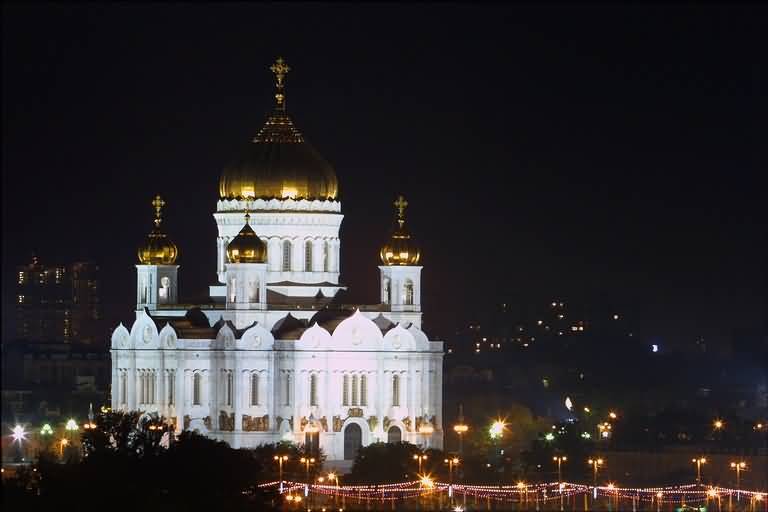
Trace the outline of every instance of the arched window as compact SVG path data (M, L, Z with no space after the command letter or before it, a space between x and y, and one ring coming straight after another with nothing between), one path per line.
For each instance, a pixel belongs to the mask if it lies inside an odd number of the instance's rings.
M367 376L363 374L360 378L360 406L367 406Z
M329 272L330 270L330 244L327 240L324 242L323 259L323 267L325 272Z
M250 382L250 405L255 406L259 405L259 377L258 373L251 373Z
M233 400L233 375L231 371L225 371L226 381L226 406L232 406Z
M304 269L307 273L312 271L312 261L313 255L312 253L313 249L311 240L305 241L304 262Z
M237 278L233 277L230 280L230 289L229 287L230 302L236 302L237 297L236 290L236 279Z
M406 279L404 286L404 305L413 305L414 296L413 283L410 279Z
M400 406L400 377L394 374L392 382L392 406Z
M342 406L349 406L349 378L348 374L343 376L342 395Z
M283 242L283 247L282 270L284 271L291 271L291 243L288 239Z
M193 405L201 405L201 376L198 372L193 375Z
M352 376L352 405L356 407L359 403L358 398L358 383L359 379L357 375Z
M318 406L317 395L317 376L313 374L310 376L310 380L309 385L310 383L310 406Z

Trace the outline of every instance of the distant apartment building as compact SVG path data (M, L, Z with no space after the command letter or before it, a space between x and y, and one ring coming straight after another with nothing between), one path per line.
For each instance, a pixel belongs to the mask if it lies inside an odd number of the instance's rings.
M16 311L16 339L30 342L44 342L104 344L108 336L103 324L99 295L99 267L91 262L77 262L67 265L48 266L41 264L37 257L33 257L31 263L18 267L15 275L16 285L15 307Z

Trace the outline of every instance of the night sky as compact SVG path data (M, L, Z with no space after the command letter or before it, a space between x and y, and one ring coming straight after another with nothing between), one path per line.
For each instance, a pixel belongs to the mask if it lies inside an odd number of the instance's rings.
M66 263L88 256L100 264L106 315L130 321L134 305L136 249L152 227L151 198L159 192L167 202L164 229L179 247L181 299L202 296L215 281L215 206L221 169L258 130L273 105L273 77L267 68L280 54L292 68L287 78L287 109L306 138L337 169L342 203L342 281L351 287L351 301L378 302L378 250L392 226L394 197L402 192L410 203L407 222L423 247L423 305L427 333L443 339L482 310L503 302L519 305L561 301L610 307L630 316L640 335L670 340L726 340L734 328L765 328L766 309L765 48L766 10L758 7L517 8L395 4L375 6L333 5L39 5L31 7L3 4L3 94L2 181L4 318L12 310L14 266L28 262L34 248L44 263Z

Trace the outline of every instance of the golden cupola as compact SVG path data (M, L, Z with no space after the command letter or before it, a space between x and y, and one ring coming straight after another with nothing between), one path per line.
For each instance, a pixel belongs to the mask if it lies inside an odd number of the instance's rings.
M178 251L177 247L160 229L160 225L162 221L162 209L165 204L165 202L158 194L151 203L155 211L154 227L147 237L145 242L138 250L138 258L141 264L148 265L170 265L174 264L178 256Z
M411 235L405 227L404 211L408 204L404 197L400 195L394 204L397 211L397 225L388 241L382 248L380 252L380 257L383 264L388 266L405 265L415 266L419 263L421 254L419 249Z
M287 115L284 83L286 75L290 70L281 57L269 68L276 76L276 107L256 136L232 162L224 169L219 182L219 194L221 199L243 198L282 199L336 199L338 192L338 181L333 167L309 144L295 127L291 118Z
M226 251L229 263L265 263L267 258L267 249L266 245L258 236L254 231L249 224L250 216L246 211L245 218L245 224L238 234L228 245Z

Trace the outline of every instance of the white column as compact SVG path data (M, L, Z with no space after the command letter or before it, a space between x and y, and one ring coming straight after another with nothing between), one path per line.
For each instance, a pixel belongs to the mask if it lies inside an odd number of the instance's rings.
M181 432L183 430L184 424L183 420L184 418L187 395L185 392L185 383L186 373L184 368L177 364L175 375L175 381L176 390L174 403L175 404L177 432Z
M240 432L242 429L242 414L244 403L244 395L248 395L242 391L247 388L244 387L244 380L246 376L242 369L240 359L235 357L234 368L233 383L235 387L233 394L234 406L234 419L235 423L234 428L234 432Z
M135 353L132 349L129 354L128 374L127 383L127 404L129 410L137 410L137 394L136 389L137 383Z

